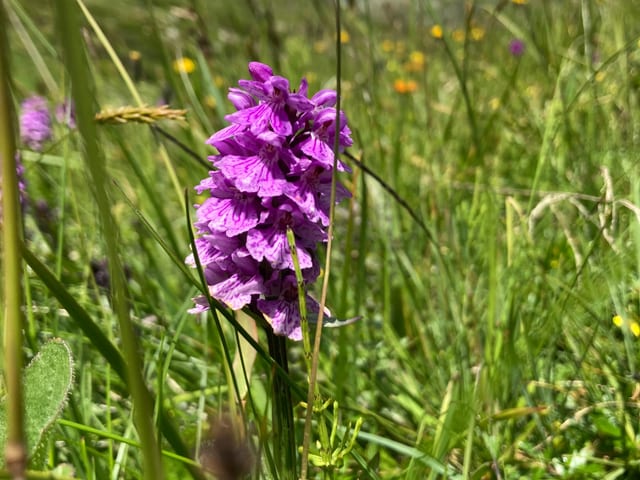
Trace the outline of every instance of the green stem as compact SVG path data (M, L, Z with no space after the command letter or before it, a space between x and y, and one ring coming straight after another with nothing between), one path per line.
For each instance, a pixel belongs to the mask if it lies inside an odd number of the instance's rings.
M153 403L142 374L142 362L138 353L138 344L128 312L124 275L118 251L118 229L111 214L109 197L106 186L107 175L104 158L98 144L96 128L94 121L94 99L91 88L92 84L81 37L77 11L73 0L62 0L56 3L59 26L59 33L64 48L65 62L71 78L73 98L75 102L78 128L83 141L85 161L90 175L94 196L97 204L99 218L105 241L113 294L112 302L119 324L126 369L126 375L133 402L133 415L142 448L144 465L143 474L145 479L162 480L164 475L153 418Z
M296 444L293 414L293 405L291 391L287 380L280 371L273 370L273 378L272 420L273 424L273 443L276 462L282 478L295 480L297 476ZM276 335L271 328L267 326L267 335L270 355L286 374L288 374L288 363L285 337Z
M309 374L309 384L307 396L307 406L304 429L301 464L301 480L306 480L308 468L308 458L311 439L311 426L314 406L316 402L316 384L324 315L330 270L331 255L333 242L333 231L337 177L337 166L339 146L339 135L336 134L334 140L334 158L330 200L330 209L326 257L319 309L315 333L311 367ZM341 32L340 0L335 0L336 53L336 113L335 124L337 133L340 123L341 91L341 46L340 42Z
M22 374L23 359L22 354L22 326L21 257L22 230L15 153L16 155L10 80L9 54L10 50L6 29L7 21L3 2L0 2L0 163L2 182L2 214L5 313L3 344L4 358L4 372L6 387L6 398L8 425L5 449L6 466L14 479L24 478L27 458L24 425Z

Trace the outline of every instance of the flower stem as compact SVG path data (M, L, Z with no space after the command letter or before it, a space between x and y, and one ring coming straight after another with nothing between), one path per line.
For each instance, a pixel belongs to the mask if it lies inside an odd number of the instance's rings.
M22 376L23 357L22 348L22 326L21 255L22 231L16 167L15 132L13 121L13 112L10 88L9 47L6 29L7 22L4 4L0 2L0 173L2 179L2 215L4 288L5 308L3 345L8 429L5 455L7 468L14 479L24 479L27 456L25 441Z
M282 372L273 369L273 378L272 420L273 424L273 444L276 461L281 478L295 480L297 476L296 441L293 414L293 405L290 387ZM288 374L288 362L286 344L286 337L275 334L271 328L267 327L267 335L270 355L281 368Z
M339 147L339 136L341 93L341 29L340 0L335 0L336 51L336 117L335 121L336 131L333 148L334 156L333 172L331 186L330 207L328 237L324 273L319 310L316 326L311 366L309 374L309 384L307 400L307 408L304 428L301 466L301 480L306 480L307 476L309 450L311 439L311 427L314 405L320 399L316 397L317 375L323 322L330 271L336 193L337 177L337 167Z

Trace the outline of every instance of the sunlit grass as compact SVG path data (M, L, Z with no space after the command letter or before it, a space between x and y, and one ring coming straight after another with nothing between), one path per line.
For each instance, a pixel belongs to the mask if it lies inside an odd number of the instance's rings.
M342 5L342 105L354 134L353 157L378 175L385 185L352 162L353 175L342 178L354 196L337 208L327 304L339 319L363 316L353 324L324 331L319 360L319 391L326 404L313 423L311 478L617 478L632 478L639 471L638 323L640 319L640 130L637 88L640 83L640 7L632 2L533 2L516 0L464 7L461 3L407 1L405 7L385 9L367 1ZM262 60L288 78L308 77L311 91L336 87L334 11L325 2L197 2L181 5L94 0L85 4L104 35L87 23L84 37L90 67L69 78L53 23L53 7L37 8L31 2L8 2L14 104L35 93L47 97L52 108L72 97L71 81L82 75L96 83L92 98L84 98L85 117L109 111L114 124L94 123L98 151L109 202L99 210L94 198L97 181L88 176L81 159L88 140L62 122L54 122L54 138L38 153L21 147L29 199L24 218L27 245L25 361L50 337L67 340L77 364L75 386L61 418L47 441L46 470L72 466L76 478L142 478L146 457L132 418L132 396L126 381L121 330L110 297L114 284L103 284L107 254L99 214L113 216L124 285L123 305L133 324L141 377L154 398L149 414L161 444L166 479L196 476L193 460L215 468L231 468L211 445L211 436L243 432L226 458L256 458L255 479L277 476L271 413L274 366L266 357L267 338L250 318L241 322L246 334L263 347L254 360L228 364L214 318L186 314L200 283L183 262L190 251L185 207L198 202L192 189L206 174L206 157L214 152L204 143L231 110L225 91L245 77L248 60ZM288 343L290 378L295 403L306 398L306 364L301 345ZM250 347L221 311L220 320L231 357ZM329 468L315 441L336 425L332 446L346 453ZM238 421L230 372L242 381L244 424L236 430L221 425ZM304 407L295 407L297 444L302 445ZM391 188L424 223L431 236L386 189ZM185 118L158 114L164 107L186 111ZM363 422L352 450L350 429Z

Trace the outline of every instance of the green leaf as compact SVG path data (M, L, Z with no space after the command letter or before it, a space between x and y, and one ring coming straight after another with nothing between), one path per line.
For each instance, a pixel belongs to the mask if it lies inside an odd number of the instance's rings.
M73 357L67 344L62 339L54 339L43 346L26 369L24 377L24 396L27 448L30 459L34 458L43 445L46 434L50 428L61 414L66 404L69 393L73 383ZM0 445L5 443L7 435L7 423L6 412L4 408L0 412ZM0 461L4 464L4 457Z

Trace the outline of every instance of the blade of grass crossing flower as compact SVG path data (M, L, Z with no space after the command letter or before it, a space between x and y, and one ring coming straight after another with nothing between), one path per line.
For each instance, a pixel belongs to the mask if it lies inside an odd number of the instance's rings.
M195 243L195 237L190 225L192 225L190 213L188 192L185 188L184 195L185 215L188 235L199 277L209 304L211 313L216 327L218 337L224 354L225 362L225 373L228 383L231 383L236 398L241 398L239 386L236 377L230 373L233 363L230 352L218 314L218 309L209 293L206 282L202 266ZM244 409L240 409L244 421L245 417ZM235 325L239 326L238 322L234 319ZM245 334L250 336L243 328L242 330ZM232 396L229 400L233 401Z
M124 199L139 219L147 231L161 247L172 260L172 261L184 274L186 279L196 287L198 288L201 293L206 294L207 290L201 283L192 276L189 270L185 265L183 259L176 256L175 251L170 248L162 237L150 223L148 219L135 207L130 199L125 194L123 189L115 182L116 187L120 189ZM225 318L243 338L257 353L261 358L273 366L273 361L266 351L254 338L235 318L225 307L216 300L211 297L210 301L215 308L217 312L222 314ZM290 387L295 389L297 395L301 397L302 393L297 384L290 381ZM188 208L188 197L185 201L187 206L187 218L190 219ZM281 370L279 374L284 374ZM276 365L277 370L280 367Z
M275 367L274 372L274 393L272 414L273 428L273 446L275 453L277 469L271 470L274 477L279 478L278 473L282 473L285 479L296 479L296 453L291 392L291 386L295 385L289 377L287 368L286 345L284 337L274 336L272 329L267 328L267 334L269 341L269 356L270 364ZM212 298L209 292L195 242L195 238L191 226L191 220L188 193L185 188L184 196L185 214L187 229L196 267L202 286L202 290L207 298L228 367L232 367L233 364L218 315L220 304ZM239 334L259 352L264 352L259 345L231 314L228 319ZM231 375L232 384L236 398L240 398L240 390L236 377ZM240 408L243 420L246 425L246 417L244 409Z
M127 307L124 275L118 251L118 229L111 214L109 196L106 185L107 178L104 159L98 143L93 107L94 101L91 89L92 81L90 77L77 17L77 12L71 0L64 0L57 3L58 30L62 41L65 63L71 79L73 98L75 102L78 130L83 140L85 159L93 185L93 192L104 237L113 295L113 306L119 325L126 365L126 374L133 402L133 415L137 430L141 440L144 467L143 474L146 479L161 480L164 476L157 436L152 416L152 405L151 396L142 377L142 362L138 352L138 344ZM82 2L78 2L82 9Z
M3 345L4 374L8 423L7 428L7 443L3 446L7 468L14 478L23 478L27 460L23 405L24 399L22 380L23 354L22 350L23 340L22 333L23 323L21 279L22 275L21 252L22 240L21 235L22 231L16 165L12 99L10 87L9 53L10 49L7 31L3 26L7 25L4 3L0 3L0 25L2 26L0 34L0 170L2 194L2 215L3 245L2 250L4 283L3 287L4 299Z
M309 328L306 307L306 294L304 286L304 281L300 267L295 240L294 234L291 228L289 226L286 231L288 243L292 257L297 284L300 315L300 320L303 339L303 348L307 372L309 375L311 368L311 349L309 333Z
M210 307L223 315L227 321L231 323L235 331L239 333L258 353L269 365L277 370L280 375L286 377L290 387L294 390L301 399L303 394L299 386L294 382L290 380L288 374L278 365L273 360L260 344L255 341L251 334L244 329L234 317L234 315L229 313L227 308L208 294L208 289L201 271L199 271L200 279L200 283L196 283L203 294L207 296ZM191 219L189 211L189 203L187 191L185 189L185 205L188 233L192 250L195 252L194 257L197 265L200 265L194 243L195 241L190 225ZM245 309L244 312L256 319L264 322L264 319L259 318L255 313L250 310Z

